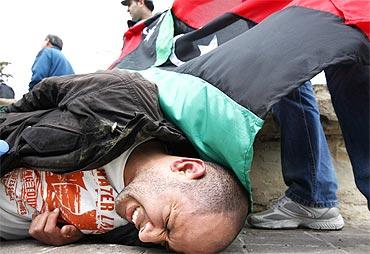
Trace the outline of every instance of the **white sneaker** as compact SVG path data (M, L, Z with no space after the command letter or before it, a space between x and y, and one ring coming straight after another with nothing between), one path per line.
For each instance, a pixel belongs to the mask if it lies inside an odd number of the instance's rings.
M335 207L331 208L315 208L304 206L293 201L284 195L275 202L270 209L262 212L249 215L247 220L249 225L256 228L275 229L282 229L297 228L299 227L322 230L339 230L343 228L344 222L338 208Z

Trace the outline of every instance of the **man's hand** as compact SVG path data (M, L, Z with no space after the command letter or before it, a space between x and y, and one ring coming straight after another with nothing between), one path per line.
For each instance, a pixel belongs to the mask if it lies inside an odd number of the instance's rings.
M29 234L34 238L46 244L58 246L69 244L79 240L83 237L83 235L80 230L79 230L73 225L65 225L60 228L57 225L57 221L60 211L58 207L54 211L50 212L45 212L34 217L30 226L29 230Z

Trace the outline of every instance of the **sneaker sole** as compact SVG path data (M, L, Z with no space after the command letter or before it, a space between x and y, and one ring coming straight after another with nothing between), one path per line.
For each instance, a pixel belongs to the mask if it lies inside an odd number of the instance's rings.
M254 224L248 223L252 227L264 229L286 229L307 228L317 230L340 230L344 227L344 222L342 216L338 215L337 217L330 219L326 220L310 219L292 219L275 221L263 222Z
M341 215L338 215L338 216L329 220L318 220L320 221L314 220L306 221L302 223L301 224L300 226L307 228L318 230L340 230L344 227L344 223L343 219Z

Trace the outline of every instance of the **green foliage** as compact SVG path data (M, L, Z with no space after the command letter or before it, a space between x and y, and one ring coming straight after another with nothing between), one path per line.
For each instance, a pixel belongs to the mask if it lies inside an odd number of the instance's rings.
M7 65L11 64L10 62L2 61L0 61L0 80L2 80L7 81L9 77L14 77L10 74L4 73L4 70Z

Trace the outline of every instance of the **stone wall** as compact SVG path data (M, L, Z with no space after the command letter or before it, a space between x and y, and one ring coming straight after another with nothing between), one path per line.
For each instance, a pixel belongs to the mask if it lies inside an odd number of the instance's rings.
M331 103L330 96L325 85L314 85L315 91L318 101L322 123L332 155L336 170L339 184L338 195L340 202L341 213L347 222L358 223L370 223L370 213L367 209L366 200L363 196L357 189L355 185L351 165L346 151L338 122ZM280 141L279 128L270 115L266 119L265 125L257 137L254 146L254 158L251 173L251 177L256 211L263 210L270 206L271 201L281 196L286 189L282 177L280 159Z

